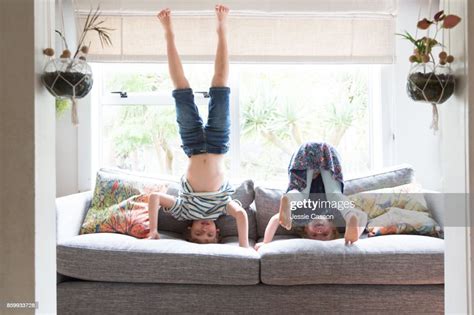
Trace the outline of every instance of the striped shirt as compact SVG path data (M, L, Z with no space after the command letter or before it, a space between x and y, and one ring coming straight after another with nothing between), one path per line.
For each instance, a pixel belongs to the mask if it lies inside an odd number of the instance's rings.
M164 211L170 213L176 220L215 220L222 215L226 215L226 206L232 200L231 196L235 191L231 185L226 180L217 192L194 192L184 175L181 179L181 185L179 193L175 203L170 209L164 209ZM237 199L236 202L240 203Z

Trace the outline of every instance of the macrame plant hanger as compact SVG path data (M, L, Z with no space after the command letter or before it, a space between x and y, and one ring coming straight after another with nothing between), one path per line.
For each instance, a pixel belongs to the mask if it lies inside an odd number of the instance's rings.
M438 65L434 65L432 71L430 72L424 85L420 86L417 85L416 82L412 82L411 86L416 88L422 96L424 101L430 103L432 107L432 121L430 127L435 133L439 130L439 114L437 106L446 100L442 99L450 94L445 93L449 84L453 83L448 80L442 80L439 74L436 73ZM434 84L438 84L441 89L441 93L437 99L433 99L434 96L428 95L427 91L429 88L429 84L433 84L434 81ZM432 0L430 0L429 3L428 16L432 17L433 7ZM444 28L441 29L442 41L444 44L445 36L445 30ZM450 46L450 28L448 31L448 51L451 51ZM418 22L421 18L422 4L420 4L418 16ZM418 65L412 64L410 71L411 74L413 70ZM423 64L423 73L426 73L427 64ZM418 26L415 32L415 38L418 38ZM431 36L429 27L427 30L427 37ZM445 45L441 45L441 49L444 53L445 49ZM448 4L448 12L449 10L449 0L447 0ZM410 73L408 79L410 82ZM451 67L448 64L447 67Z
M439 113L437 107L437 103L433 102L431 102L432 108L432 121L429 129L433 129L433 132L437 132L439 128L438 126L439 120ZM432 0L429 0L429 12L428 16L431 17L432 15ZM435 70L434 68L431 74L429 79L426 84L430 81L432 76L435 76ZM429 37L430 29L429 27L427 30L427 37ZM427 100L428 98L427 99L425 92L425 88L423 91L424 98ZM421 19L419 15L418 20ZM440 80L440 84L442 84L441 82Z
M51 56L49 61L46 65L42 78L43 82L50 93L57 99L69 99L72 105L71 112L71 120L74 126L78 126L79 122L77 109L78 99L84 97L89 92L92 85L92 75L91 70L85 61L76 59L76 55L71 56L66 40L63 8L62 4L62 0L58 0L58 4L61 15L61 32L58 32L62 39L61 44L63 49L63 53L58 59ZM51 13L48 8L47 12L48 16L47 22L49 31L51 31ZM51 32L49 32L49 43L51 46ZM67 50L67 55L64 54Z
M431 103L425 93L425 90L432 77L434 74L434 68L433 71L428 78L428 79L423 87L424 88L420 88L415 84L416 88L419 89L422 94L425 101L430 103L432 106L432 121L430 127L435 133L438 129L439 115L436 103L432 102ZM432 0L430 0L429 3L428 16L431 16L432 10ZM421 18L422 4L420 4L417 21L420 21ZM416 27L415 33L415 37L417 40L418 36L418 27ZM426 65L423 65L423 69L425 73L426 71ZM429 38L429 29L428 27L427 34ZM416 65L412 64L411 68L416 67L414 66ZM410 80L409 76L407 80Z

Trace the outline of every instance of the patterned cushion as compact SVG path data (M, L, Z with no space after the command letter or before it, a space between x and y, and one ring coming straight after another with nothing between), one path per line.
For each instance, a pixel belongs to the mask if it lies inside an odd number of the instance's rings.
M414 234L438 237L442 237L441 226L431 217L431 213L427 206L423 191L420 185L415 183L395 187L369 191L349 196L349 199L354 202L355 206L367 213L369 221L367 227L370 236L375 236L393 234Z
M349 196L349 199L354 202L355 206L367 213L369 219L372 219L386 213L391 207L395 207L409 210L425 212L429 212L424 196L423 191L420 185L415 183L403 185L389 188L367 191Z
M165 192L174 196L178 195L179 188L178 181L168 178L162 179L115 169L101 169L97 174L96 186L91 204L81 228L80 234L111 232L125 234L141 238L145 237L149 234L148 202L149 194L154 191ZM248 180L235 187L236 191L231 198L239 200L247 212L249 220L249 239L256 239L256 230L255 211L250 208L250 204L253 203L254 197L253 181ZM179 221L163 211L159 211L158 229L171 232L182 233L190 223L190 221ZM220 229L222 237L237 236L237 231L235 221L232 217L222 216L215 222Z
M410 234L423 235L443 238L443 233L438 223L426 212L421 212L397 208L394 207L389 209L386 213L376 218L369 221L367 228L369 232L369 236L374 236L394 234Z
M81 228L80 234L111 232L130 235L139 238L143 238L147 236L149 232L149 222L147 205L150 193L156 191L165 192L169 184L156 179L147 178L142 180L115 171L101 170L97 173L96 184L91 205L88 211Z

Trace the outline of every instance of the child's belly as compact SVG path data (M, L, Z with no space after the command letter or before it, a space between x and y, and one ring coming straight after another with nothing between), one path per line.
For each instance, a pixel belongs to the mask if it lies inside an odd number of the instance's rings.
M224 170L224 154L215 154L207 153L203 154L193 155L189 160L188 171L187 169L186 177L194 192L209 192L218 191L222 185L225 177Z

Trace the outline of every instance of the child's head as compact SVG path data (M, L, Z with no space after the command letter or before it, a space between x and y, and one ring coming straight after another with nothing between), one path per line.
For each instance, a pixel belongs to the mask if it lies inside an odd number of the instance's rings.
M184 233L185 239L191 242L203 244L210 243L219 243L219 230L216 226L215 222L211 220L195 220L188 226Z
M323 241L332 240L339 238L339 232L334 224L331 220L323 219L318 219L312 221L304 227L301 232L302 237L311 239L315 240L319 240Z

